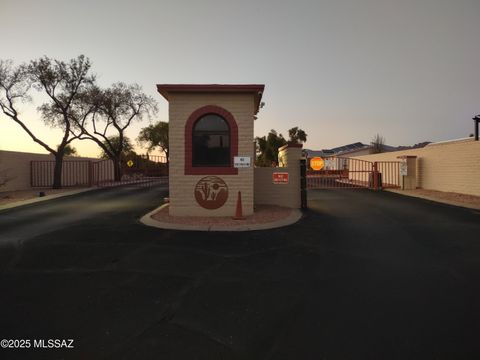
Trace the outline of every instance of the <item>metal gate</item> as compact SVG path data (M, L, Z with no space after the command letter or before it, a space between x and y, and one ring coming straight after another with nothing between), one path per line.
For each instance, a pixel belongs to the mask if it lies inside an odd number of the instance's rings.
M131 155L122 159L120 163L120 171L121 177L117 181L115 178L115 168L112 160L102 160L92 163L92 169L93 183L98 186L102 187L124 185L135 185L148 187L154 185L168 185L168 164L165 157L161 156L143 155Z
M120 179L116 181L115 176L114 164L112 160L64 160L62 168L62 187L88 187L97 186L101 187L123 185L135 185L145 187L156 185L168 185L168 164L165 157L161 156L143 155L129 155L122 159L120 163ZM41 188L47 188L53 186L53 178L55 161L31 161L30 166L30 181L32 187Z
M393 161L383 162L372 162L355 158L337 157L323 158L324 164L323 170L307 170L307 189L322 189L343 188L356 189L367 188L371 189L394 188L400 187L400 162Z
M62 187L89 187L93 185L91 175L91 161L87 160L64 160L62 167ZM52 187L54 178L54 173L55 161L49 160L43 160L39 161L30 161L30 181L31 187L38 188L45 188Z

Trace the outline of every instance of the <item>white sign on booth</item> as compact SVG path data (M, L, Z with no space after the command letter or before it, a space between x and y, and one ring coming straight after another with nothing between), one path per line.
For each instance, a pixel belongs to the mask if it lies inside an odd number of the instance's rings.
M234 159L234 168L249 168L251 165L251 157L247 156L235 156Z

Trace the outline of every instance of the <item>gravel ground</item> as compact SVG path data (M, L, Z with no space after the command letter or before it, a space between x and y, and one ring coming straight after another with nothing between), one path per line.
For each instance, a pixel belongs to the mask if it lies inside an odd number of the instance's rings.
M32 190L22 190L12 191L0 192L0 206L20 201L27 200L39 197L39 192L45 192L45 196L52 195L61 193L68 192L81 189L76 187L74 188L70 187L68 188L58 189L44 188L40 188Z
M451 192L445 192L433 190L419 189L413 190L392 190L393 192L405 195L410 196L418 197L430 200L453 205L476 209L480 209L480 196L469 195Z
M179 216L174 217L169 215L168 206L163 208L152 216L153 219L163 222L175 224L202 225L223 225L226 227L237 225L260 224L269 223L286 218L290 215L292 210L284 207L267 205L256 205L254 215L246 217L246 220L233 220L231 216L221 217L201 217Z

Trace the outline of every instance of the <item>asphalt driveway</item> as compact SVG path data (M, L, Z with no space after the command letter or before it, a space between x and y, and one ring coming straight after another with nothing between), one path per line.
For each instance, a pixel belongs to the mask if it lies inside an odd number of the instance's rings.
M0 359L388 359L468 359L480 357L480 213L389 193L360 190L309 191L309 210L300 222L287 228L245 233L212 233L165 231L144 226L137 221L142 215L158 206L165 193L162 189L119 188L92 192L0 212L0 339L54 340L73 339L73 349L0 349Z

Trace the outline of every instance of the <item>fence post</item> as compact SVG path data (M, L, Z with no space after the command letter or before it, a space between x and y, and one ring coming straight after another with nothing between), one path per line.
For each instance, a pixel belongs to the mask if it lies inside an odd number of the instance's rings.
M93 186L93 162L90 160L88 163L88 186L91 187Z
M378 190L379 185L378 182L378 166L377 162L374 162L373 165L373 186L374 190Z

